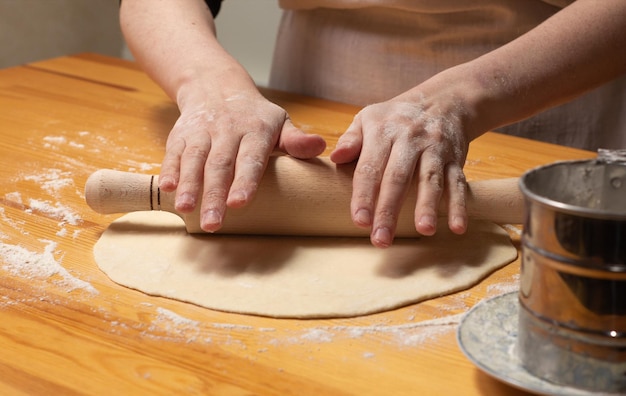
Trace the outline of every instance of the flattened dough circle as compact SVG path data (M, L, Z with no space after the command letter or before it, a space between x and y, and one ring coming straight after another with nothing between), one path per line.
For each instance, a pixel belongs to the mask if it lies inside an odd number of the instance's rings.
M113 222L95 245L94 254L97 264L114 282L146 293L189 302L212 309L231 312L276 317L302 318L347 317L381 312L470 287L498 268L514 260L518 254L507 233L495 224L484 222L472 222L465 236L453 235L443 223L436 236L417 239L396 240L393 246L387 249L375 249L366 238L327 238L197 235L187 234L181 218L167 212L137 212L127 214Z

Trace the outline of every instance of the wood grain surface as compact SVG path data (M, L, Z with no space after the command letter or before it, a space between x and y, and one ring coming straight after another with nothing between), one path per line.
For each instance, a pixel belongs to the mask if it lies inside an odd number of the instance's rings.
M89 174L101 168L158 174L167 134L178 116L176 106L133 63L84 53L0 70L0 181L0 394L5 395L135 395L267 395L520 395L525 394L484 374L462 355L454 337L460 316L482 299L517 289L519 259L468 290L385 313L349 319L325 320L282 320L218 312L175 301L153 297L114 284L96 268L91 249L104 229L119 215L99 215L84 203L83 186ZM465 170L469 180L476 180L519 176L529 168L559 160L593 157L592 153L490 133L472 143ZM270 90L262 90L272 100L287 109L295 123L305 130L322 134L332 148L359 108ZM518 247L520 227L507 227Z

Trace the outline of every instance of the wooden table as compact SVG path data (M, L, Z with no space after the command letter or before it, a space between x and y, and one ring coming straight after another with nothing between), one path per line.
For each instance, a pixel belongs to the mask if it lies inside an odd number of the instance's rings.
M483 373L465 358L457 345L455 335L459 316L482 299L517 289L519 260L510 264L471 289L385 313L350 319L324 320L284 320L224 313L148 295L116 285L99 271L92 256L92 246L115 216L97 215L86 206L82 190L87 177L99 167L158 174L165 139L178 114L175 105L131 62L87 54L38 62L0 71L0 154L2 158L0 204L0 394L105 394L110 395L155 394L403 395L525 395ZM518 176L529 168L558 160L593 157L592 153L490 133L472 143L466 167L468 180ZM297 125L325 136L331 149L358 109L351 106L267 90L267 96L286 108ZM519 245L519 228L508 227L513 239Z

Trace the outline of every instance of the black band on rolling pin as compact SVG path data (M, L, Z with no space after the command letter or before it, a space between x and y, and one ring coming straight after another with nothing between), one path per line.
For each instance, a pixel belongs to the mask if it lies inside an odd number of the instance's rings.
M153 201L153 191L154 175L152 175L150 181L150 209L151 211L154 210Z

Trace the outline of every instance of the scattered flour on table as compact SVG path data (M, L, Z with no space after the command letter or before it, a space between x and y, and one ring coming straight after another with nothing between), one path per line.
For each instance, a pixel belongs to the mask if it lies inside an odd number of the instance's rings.
M64 288L65 292L71 292L78 289L83 290L92 294L98 294L98 291L89 283L73 276L55 259L54 254L57 244L53 241L41 240L47 244L42 253L33 252L23 247L0 242L0 268L10 273L14 276L30 279L46 279L54 277L53 282L57 285Z
M51 202L32 199L29 199L29 207L23 211L29 214L36 212L42 213L60 221L58 225L60 228L56 235L60 237L68 236L69 231L64 227L67 225L77 225L82 222L82 218L71 209L59 203L53 204ZM27 235L30 233L25 229L26 221L13 219L8 216L4 207L0 207L0 220L9 226L18 231L23 235ZM7 200L19 205L23 205L22 197L19 192L15 192L4 194ZM75 230L72 235L75 240L80 233L80 230Z
M105 136L99 135L96 138L96 139L100 144L105 145L109 145L111 144L109 140Z
M492 284L487 286L487 291L488 297L493 297L511 292L515 292L519 291L520 274L518 273L512 276L510 281L505 281Z
M140 162L132 160L126 160L125 162L127 163L129 167L128 171L133 172L137 171L146 172L160 167L160 164L154 163Z
M61 136L45 136L43 139L44 143L45 141L44 147L49 148L50 148L54 145L66 144L67 140L65 137Z
M42 172L36 175L29 175L24 177L24 180L33 181L39 184L39 186L51 195L55 195L62 189L74 185L74 181L72 177L72 173L68 171L64 171L55 168L43 169Z
M201 322L195 321L184 317L168 309L157 307L157 315L149 327L148 332L144 332L144 336L151 337L154 332L159 331L163 331L175 339L183 339L188 343L201 341L209 343L212 340L208 337L201 337L203 332L201 326Z
M18 204L22 204L23 203L22 198L20 193L16 191L16 192L7 193L5 194L5 198L9 201L11 201Z
M334 334L327 330L322 328L310 328L305 333L300 336L300 339L313 342L320 343L324 343L333 342Z
M43 190L52 196L59 198L61 190L75 185L72 172L66 171L56 168L45 168L36 174L26 175L20 175L17 180L31 181L37 184ZM55 219L61 220L63 224L77 225L83 220L74 211L58 202L54 203L48 201L36 199L28 199L29 208L24 211L31 214L34 211L45 214ZM23 204L23 200L19 192L15 192L4 195L9 200L19 204ZM49 138L55 141L59 141L65 138Z
M212 322L211 327L219 329L236 330L255 330L255 328L251 326L245 325L241 325L222 323L213 323ZM261 329L259 329L259 331L264 331Z
M46 214L65 223L72 225L77 225L83 220L79 215L75 213L69 208L63 205L59 202L53 204L48 201L43 201L34 199L30 199L29 202L30 209L27 211L35 211Z
M461 319L466 314L462 313L413 323L409 323L397 325L346 326L332 326L325 328L331 331L345 333L351 338L359 338L367 334L390 335L395 339L397 344L404 346L416 346L435 339L438 337L456 329Z
M84 149L85 145L68 139L64 136L46 136L43 138L44 144L44 148L51 149L56 147L54 146L64 145L66 144L73 148ZM77 133L80 137L84 137L90 134L86 131L81 131Z
M454 331L465 313L411 323L396 325L344 326L317 326L299 330L279 330L275 328L258 328L246 325L222 323L206 323L186 318L167 309L156 307L157 315L143 335L150 338L161 339L155 332L163 332L167 334L166 340L190 343L195 342L216 342L216 336L224 338L223 330L227 330L226 337L222 342L226 344L236 344L245 347L243 343L233 338L231 333L237 332L256 333L265 338L264 344L276 347L282 346L331 343L337 339L354 339L373 335L383 337L380 342L391 343L400 347L412 347L421 345L435 340L439 337ZM216 328L218 334L211 330Z
M195 327L201 324L200 322L189 319L182 316L170 310L159 307L158 306L157 311L158 315L156 320L159 322L164 323L168 326L172 325L176 327L180 326L184 326Z
M11 218L7 215L4 207L0 207L0 219L6 224L19 231L23 235L27 235L28 231L24 229L26 222L24 221L19 220L15 220Z

